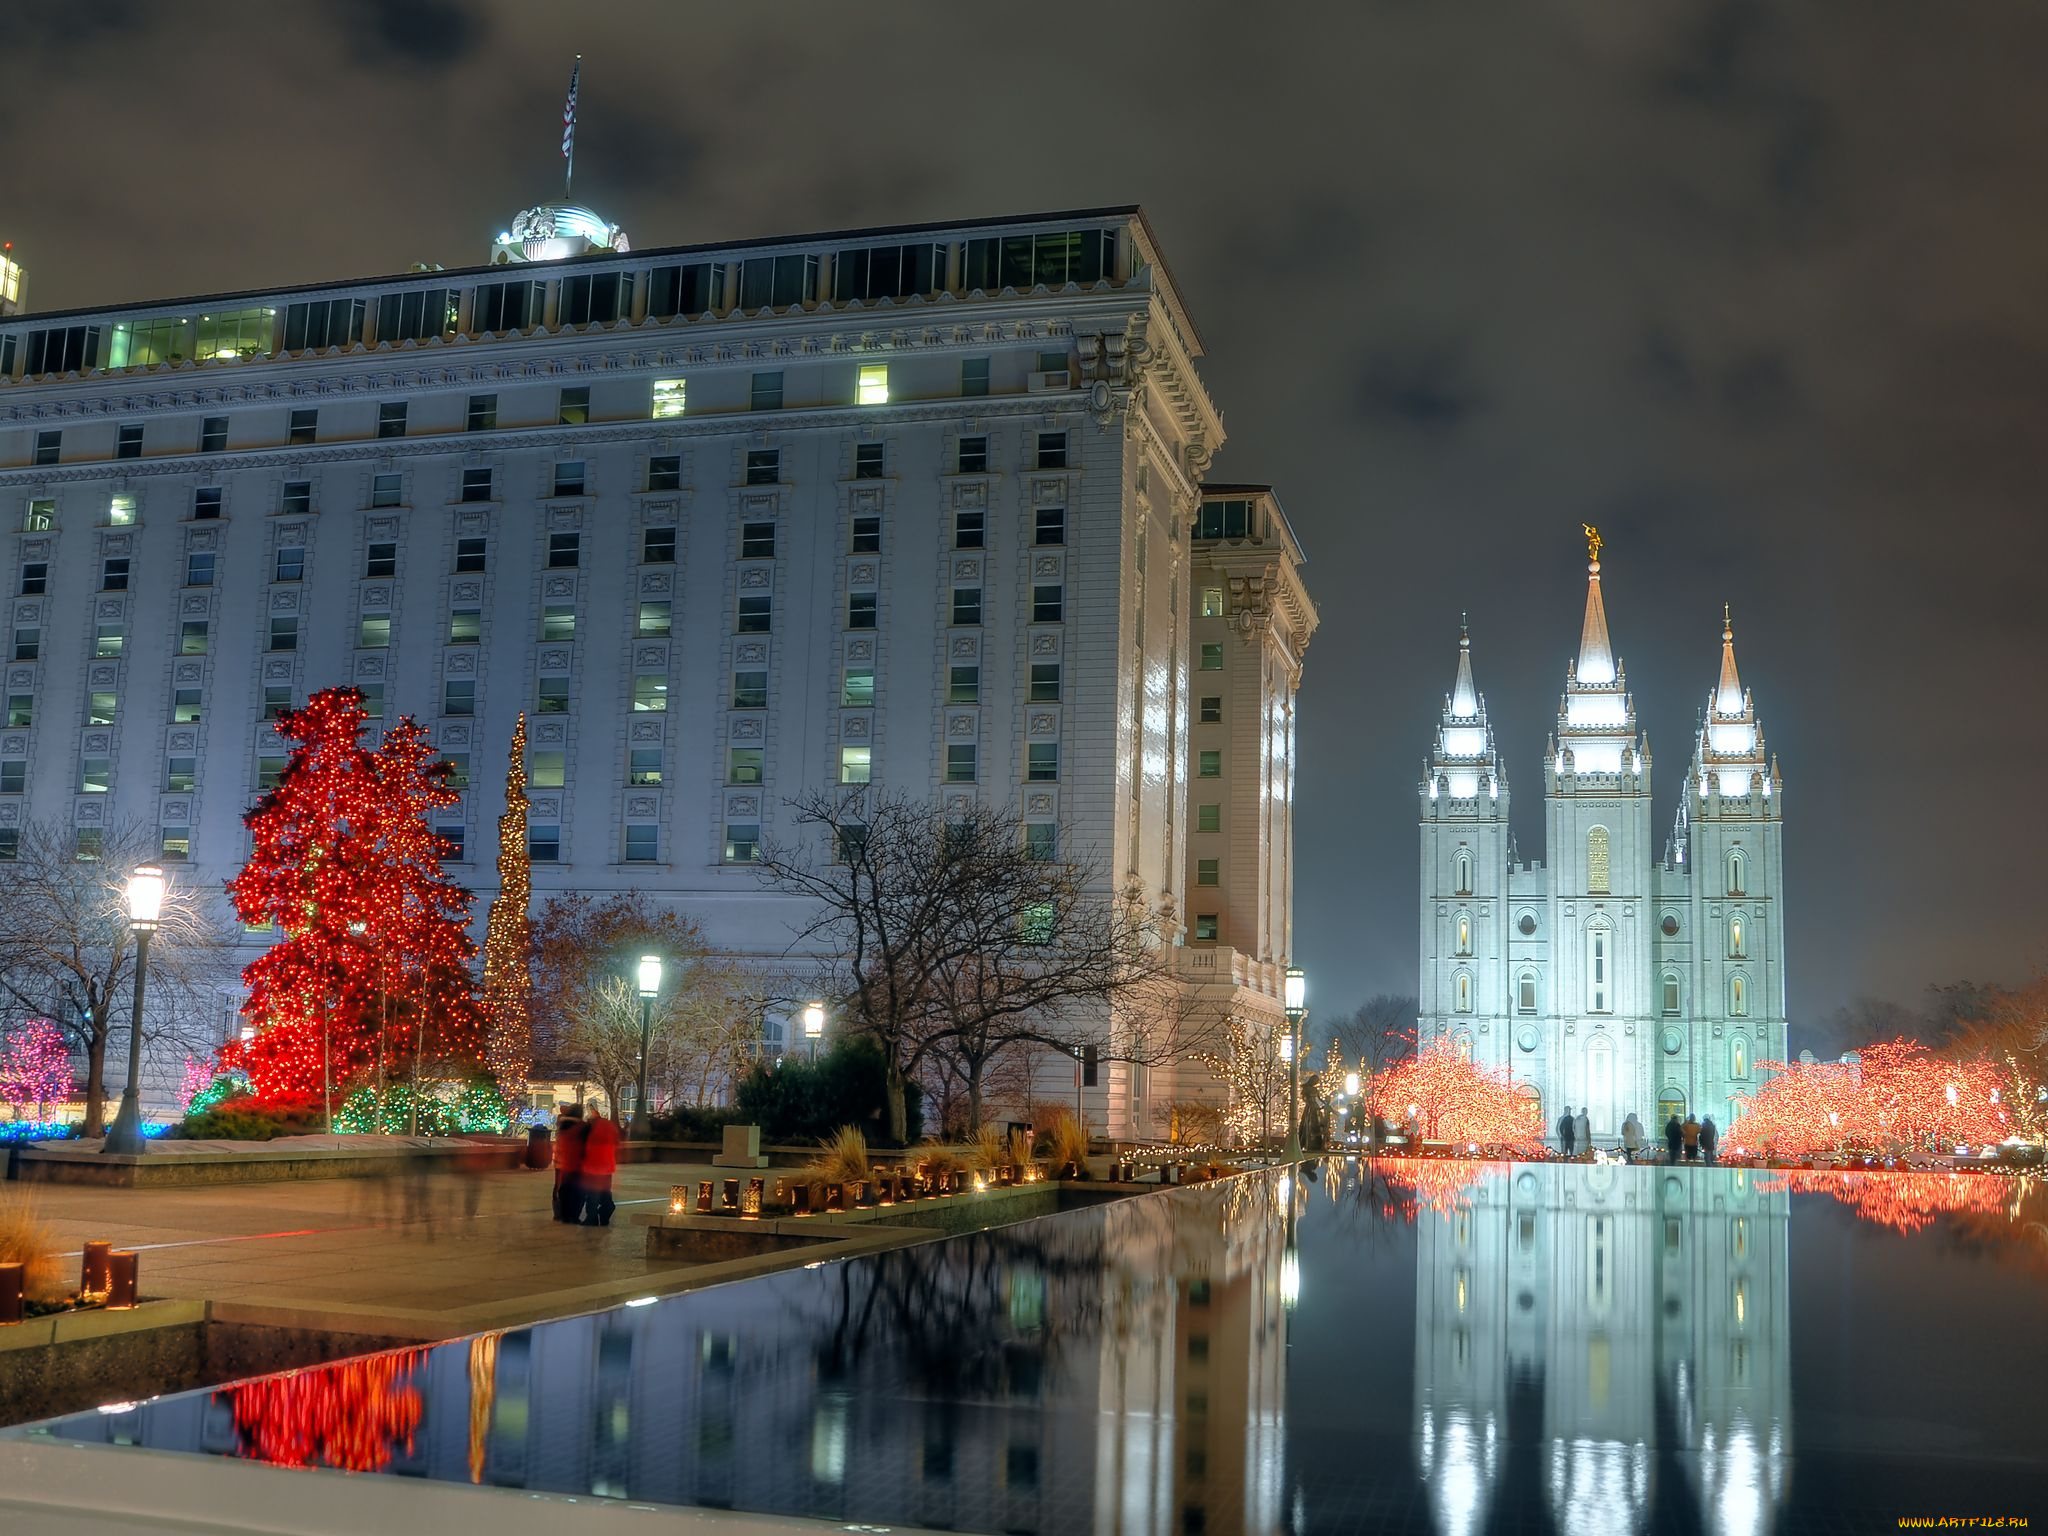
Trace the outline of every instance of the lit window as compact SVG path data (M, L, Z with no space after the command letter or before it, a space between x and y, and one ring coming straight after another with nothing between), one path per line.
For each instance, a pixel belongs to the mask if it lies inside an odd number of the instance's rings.
M590 416L590 391L588 386L563 387L560 392L558 411L558 424L565 425L587 424Z
M288 685L266 685L263 690L263 710L262 719L267 722L278 721L292 706L292 691Z
M873 706L875 701L875 671L871 668L849 668L845 673L842 689L842 706L849 708L868 708Z
M1220 924L1218 914L1196 914L1194 921L1194 938L1196 942L1216 942L1219 936Z
M362 706L367 719L382 719L384 715L384 684L380 682L362 682L355 685L362 696Z
M668 679L662 674L642 674L634 678L632 709L637 712L665 712L668 704Z
M1730 1041L1730 1077L1737 1079L1746 1079L1749 1074L1749 1060L1746 1040L1738 1036Z
M33 725L34 709L33 694L11 694L7 695L6 724L10 727L27 727Z
M74 829L74 858L82 862L97 861L102 856L103 842L103 829L97 826L79 826Z
M727 823L725 829L724 862L737 864L757 862L759 858L760 827L758 823Z
M563 642L573 640L576 628L576 614L573 604L546 604L544 608L541 627L541 639L545 642Z
M82 762L80 789L82 793L108 793L111 788L111 759L107 757L86 757Z
M639 605L637 628L639 635L651 637L666 636L671 633L671 619L672 609L670 600L642 600Z
M842 746L840 754L840 768L839 781L843 784L864 784L870 782L871 764L871 748L867 746Z
M1680 1011L1680 980L1675 974L1666 974L1662 979L1662 1012L1667 1015L1677 1015Z
M1517 1009L1519 1013L1532 1014L1537 1011L1537 985L1535 973L1524 971L1518 981Z
M160 850L162 858L171 861L183 861L190 857L190 829L188 825L178 826L164 826L161 830Z
M187 620L182 622L180 636L180 655L202 655L208 653L210 641L208 620Z
M1471 954L1471 919L1469 914L1460 913L1456 919L1456 954L1465 955Z
M369 649L388 648L391 640L391 615L387 612L365 613L360 616L358 646Z
M1604 1013L1610 1010L1610 932L1605 926L1592 928L1588 934L1588 1007L1591 1012Z
M1730 977L1729 989L1730 1015L1739 1017L1746 1015L1746 978L1739 972Z
M448 640L449 644L476 644L480 642L481 617L479 608L454 609L450 615L450 623Z
M114 526L127 526L135 523L137 512L137 496L130 494L116 494L109 497L108 522Z
M56 500L39 498L28 500L22 526L23 532L48 532L55 527Z
M889 367L885 364L861 365L858 382L857 403L863 406L887 404L889 399Z
M118 708L118 693L112 690L94 690L89 693L87 725L102 726L113 724Z
M763 782L764 752L762 748L735 748L729 749L727 783L735 785L757 785Z
M444 782L449 789L466 790L470 787L470 759L468 753L449 753L442 761L448 766Z
M663 419L684 416L686 407L686 386L684 378L654 380L652 400L652 418Z
M120 657L124 650L125 634L124 627L120 622L101 623L96 626L93 654L95 659L112 659Z
M630 785L646 787L660 785L663 780L663 753L661 748L631 748L629 755L628 780Z
M1454 993L1454 1009L1460 1013L1470 1013L1472 1009L1472 978L1468 972L1461 971L1456 974Z
M1745 928L1744 919L1739 913L1730 918L1728 929L1729 957L1740 958L1745 955Z
M535 750L529 753L528 770L529 782L534 789L559 789L565 787L566 767L566 754L561 749Z

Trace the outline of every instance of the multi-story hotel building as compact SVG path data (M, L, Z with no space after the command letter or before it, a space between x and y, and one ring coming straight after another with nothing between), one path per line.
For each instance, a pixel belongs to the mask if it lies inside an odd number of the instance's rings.
M443 823L459 875L488 898L508 741L526 711L535 893L642 889L689 912L715 943L767 966L783 958L802 915L751 868L764 839L792 833L789 798L822 785L872 783L943 800L1018 806L1043 847L1091 856L1109 890L1141 891L1163 944L1232 954L1232 982L1274 1003L1287 948L1293 690L1312 615L1276 501L1250 489L1210 504L1257 510L1237 532L1202 528L1202 478L1224 432L1196 369L1202 347L1141 212L1130 208L640 252L588 210L547 206L523 212L480 267L64 313L0 315L0 506L11 534L4 723L0 723L0 860L32 821L64 828L87 856L116 822L155 826L162 853L215 889L246 854L241 814L283 767L270 719L317 688L353 683L380 716L427 722L468 792ZM1112 1052L1087 1106L1098 1127L1146 1135L1173 1085ZM1190 696L1210 693L1190 645L1190 623L1224 647L1224 719L1192 721ZM1225 754L1224 782L1188 799L1211 750Z

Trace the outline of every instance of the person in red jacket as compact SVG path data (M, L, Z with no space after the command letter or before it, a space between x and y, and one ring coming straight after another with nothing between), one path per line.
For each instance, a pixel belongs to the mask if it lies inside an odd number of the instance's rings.
M585 1128L581 1106L573 1104L561 1109L555 1129L553 1153L555 1177L553 1201L555 1221L573 1223L580 1220L584 1202L580 1181L584 1155Z
M584 1139L581 1181L585 1210L582 1220L585 1225L608 1226L615 1208L612 1191L620 1134L618 1125L601 1111L591 1117Z

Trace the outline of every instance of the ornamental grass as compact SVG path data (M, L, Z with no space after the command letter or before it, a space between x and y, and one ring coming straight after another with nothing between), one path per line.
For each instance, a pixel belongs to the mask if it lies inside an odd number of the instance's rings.
M1009 1143L1003 1131L991 1125L984 1124L978 1130L968 1152L969 1159L973 1167L984 1172L989 1172L1002 1165L1009 1155Z
M17 1190L0 1194L0 1262L24 1264L24 1296L39 1300L53 1300L63 1293L53 1231L43 1218L33 1195Z
M1087 1170L1089 1153L1089 1136L1086 1128L1072 1113L1060 1112L1052 1121L1048 1129L1051 1162L1057 1169L1071 1163L1084 1174Z
M871 1172L865 1135L859 1128L848 1125L820 1143L820 1153L806 1168L812 1177L830 1183L851 1183L866 1180Z

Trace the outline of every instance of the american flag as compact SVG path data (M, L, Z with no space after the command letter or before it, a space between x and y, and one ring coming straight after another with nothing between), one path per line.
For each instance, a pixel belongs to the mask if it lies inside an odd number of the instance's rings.
M566 160L573 162L573 147L576 119L578 87L580 76L580 56L578 56L572 74L572 78L565 105L563 121L564 125L562 152Z

